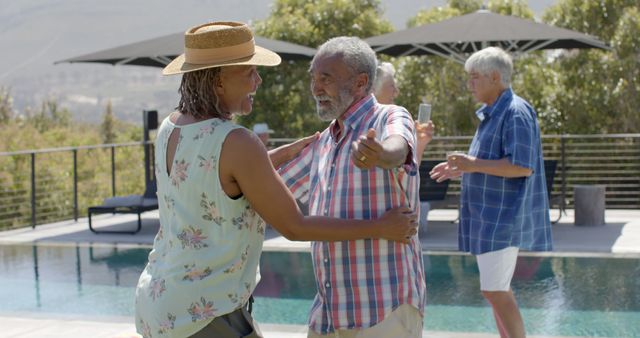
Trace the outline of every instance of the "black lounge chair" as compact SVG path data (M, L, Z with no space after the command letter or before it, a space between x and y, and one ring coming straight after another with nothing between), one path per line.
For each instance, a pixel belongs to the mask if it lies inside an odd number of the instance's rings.
M419 198L421 202L429 202L429 210L438 209L443 209L451 207L458 208L459 202L459 197L457 196L447 194L450 180L446 180L442 182L437 182L430 177L429 173L433 168L435 166L444 161L422 160L419 170L420 176L420 183ZM457 219L451 222L455 223Z
M146 188L143 195L134 195L115 197L105 199L102 205L98 206L92 206L88 208L88 215L89 229L94 233L109 233L134 234L140 231L142 226L141 217L141 213L158 209L158 202L156 194L156 180L152 180L146 184ZM137 227L134 231L112 230L97 230L92 227L92 214L101 214L103 213L138 214Z

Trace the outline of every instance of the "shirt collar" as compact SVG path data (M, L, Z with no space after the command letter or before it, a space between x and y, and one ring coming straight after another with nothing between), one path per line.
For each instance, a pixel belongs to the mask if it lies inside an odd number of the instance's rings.
M493 105L489 105L485 104L476 111L476 116L481 120L479 121L483 121L487 118L490 118L497 109L497 107L501 106L504 102L511 100L513 93L511 86L502 92L495 101Z
M377 101L373 94L369 94L353 104L349 107L345 113L341 116L343 119L343 125L345 130L349 129L355 129L355 127L359 125L361 120L377 105ZM332 120L330 127L331 135L335 140L339 139L336 136L338 135L339 127L337 120ZM340 138L346 134L344 130L340 134Z

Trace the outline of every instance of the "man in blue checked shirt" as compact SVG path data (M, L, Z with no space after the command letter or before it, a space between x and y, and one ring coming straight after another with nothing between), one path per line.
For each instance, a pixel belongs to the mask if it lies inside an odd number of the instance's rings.
M481 122L471 143L468 154L453 153L447 156L447 162L440 163L431 171L431 177L439 181L462 176L459 233L459 249L477 256L482 294L492 306L497 326L502 337L518 338L525 337L524 324L514 296L510 286L519 250L548 251L552 249L551 231L540 134L536 113L529 103L513 93L510 86L513 67L510 56L499 48L489 47L475 53L465 62L465 69L469 76L468 87L475 99L484 104L476 113Z

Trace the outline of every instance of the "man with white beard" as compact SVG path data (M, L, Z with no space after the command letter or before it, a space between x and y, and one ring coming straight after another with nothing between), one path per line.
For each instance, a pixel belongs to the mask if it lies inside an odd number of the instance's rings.
M414 120L404 107L379 104L372 92L377 63L375 54L365 42L355 37L337 37L329 40L319 48L310 66L311 89L320 119L332 122L319 136L294 159L280 168L280 174L295 196L309 205L309 215L331 216L349 219L368 219L378 217L386 210L398 206L407 206L415 212L418 205L419 176L417 172ZM318 290L310 313L308 337L421 337L426 291L420 242L417 234L407 238L407 244L375 239L327 242L312 242L311 251Z

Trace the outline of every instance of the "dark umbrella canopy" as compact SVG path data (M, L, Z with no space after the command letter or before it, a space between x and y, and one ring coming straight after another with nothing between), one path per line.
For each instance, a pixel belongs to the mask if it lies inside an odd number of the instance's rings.
M459 62L466 60L465 54L474 52L489 46L499 46L510 53L519 54L541 49L576 48L593 48L610 49L606 44L591 36L582 33L516 17L497 14L484 10L434 23L369 38L365 40L370 44L375 51L392 56L421 55L437 55L453 59Z
M56 63L70 62L68 63L82 62L105 63L116 65L132 65L158 67L164 67L172 60L179 55L183 53L184 43L184 33L177 33L169 35L133 43L100 51L68 59L57 61ZM255 41L257 45L271 50L277 53L285 60L300 60L311 59L315 53L315 49L300 45L283 41L264 38L256 36Z

